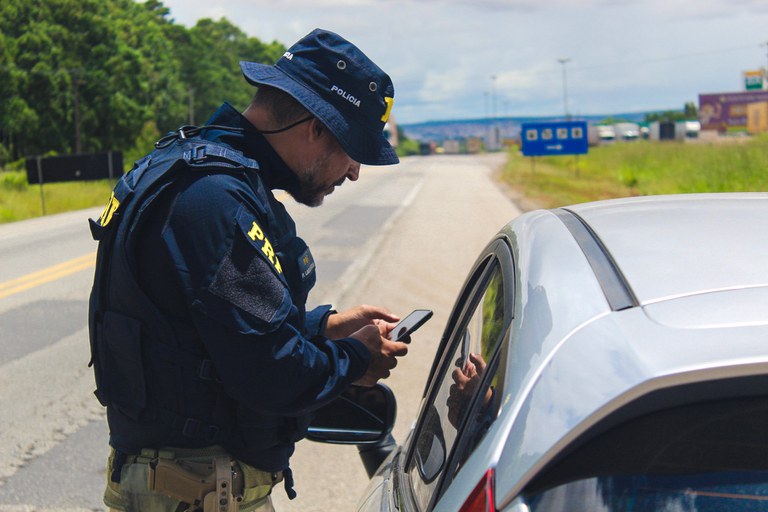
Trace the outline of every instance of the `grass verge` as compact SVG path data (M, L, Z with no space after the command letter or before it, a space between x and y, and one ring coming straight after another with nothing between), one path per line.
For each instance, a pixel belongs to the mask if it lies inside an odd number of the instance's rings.
M711 192L768 191L768 137L757 137L741 144L691 143L663 143L644 141L621 143L591 148L587 155L531 158L524 157L517 151L512 152L500 176L503 182L538 207L549 208L590 201L627 196Z

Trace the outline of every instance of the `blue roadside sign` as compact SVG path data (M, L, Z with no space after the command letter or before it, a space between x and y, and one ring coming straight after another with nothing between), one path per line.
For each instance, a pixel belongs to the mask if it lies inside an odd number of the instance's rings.
M576 154L586 154L588 150L588 132L587 123L583 121L565 121L559 122L525 123L521 124L521 133L522 151L524 156L542 156Z

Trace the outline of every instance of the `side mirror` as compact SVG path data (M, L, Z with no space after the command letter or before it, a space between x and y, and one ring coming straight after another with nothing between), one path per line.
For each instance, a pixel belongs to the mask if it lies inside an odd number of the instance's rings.
M396 414L396 400L390 388L383 384L379 383L372 387L351 386L335 400L316 411L307 433L307 438L313 441L326 443L339 444L372 445L377 444L387 439L394 425Z

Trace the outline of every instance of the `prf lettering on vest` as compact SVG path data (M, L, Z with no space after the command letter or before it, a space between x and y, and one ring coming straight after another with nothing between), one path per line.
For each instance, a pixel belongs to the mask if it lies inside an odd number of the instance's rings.
M113 191L104 210L99 219L99 224L103 227L107 226L111 220L120 203L115 196Z
M259 241L263 242L262 251L273 265L278 273L282 274L282 268L271 244L264 234L263 231L257 223L253 220L252 226L247 235L254 241Z

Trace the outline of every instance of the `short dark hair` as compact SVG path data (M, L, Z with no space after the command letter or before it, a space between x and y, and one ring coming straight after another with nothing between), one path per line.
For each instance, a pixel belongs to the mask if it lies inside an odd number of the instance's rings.
M268 111L277 125L287 125L307 116L309 112L305 107L289 94L272 86L260 85L251 102L255 106L261 107Z

